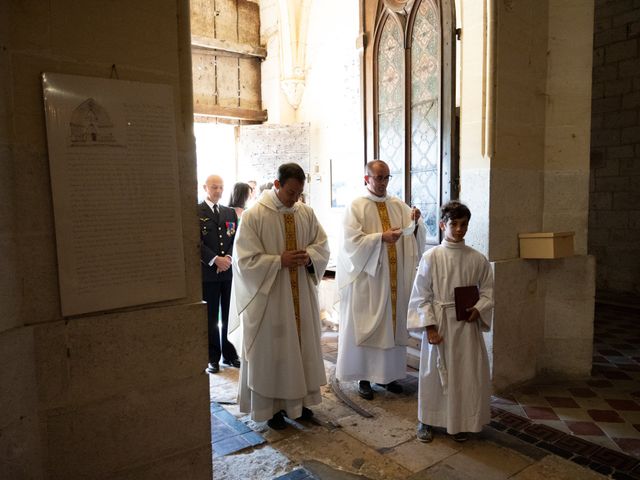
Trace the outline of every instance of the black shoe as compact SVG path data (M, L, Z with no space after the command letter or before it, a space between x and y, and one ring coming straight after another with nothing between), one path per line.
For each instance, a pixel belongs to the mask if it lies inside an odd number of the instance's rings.
M374 394L369 381L361 380L358 384L358 392L360 396L364 399L368 400L372 400L374 398Z
M453 435L454 442L455 441L461 443L467 441L468 439L469 438L467 433L465 432L460 432Z
M241 364L239 359L237 358L232 360L227 360L225 359L221 362L226 365L235 367L236 368L240 368Z
M285 429L287 425L285 420L284 418L283 411L280 411L273 415L273 417L269 420L267 422L268 426L273 429L276 430L281 430Z
M219 364L218 362L209 362L207 368L206 366L205 372L209 374L214 374L218 373L220 369Z
M417 429L417 439L424 443L428 443L432 442L433 438L432 428L428 425L419 422Z
M313 416L313 411L306 407L303 407L301 416L296 419L297 421L304 420L310 420Z
M397 381L393 381L387 384L376 384L384 388L388 391L392 393L398 394L403 392L403 388Z

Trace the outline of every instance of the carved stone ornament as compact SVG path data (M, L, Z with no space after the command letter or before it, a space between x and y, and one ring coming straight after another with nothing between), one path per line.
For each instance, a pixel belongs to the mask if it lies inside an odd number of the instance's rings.
M389 10L395 13L401 14L405 14L408 10L408 8L413 1L414 0L383 0L385 7Z
M284 79L280 81L281 87L286 96L289 103L296 110L300 104L302 97L304 91L305 83L303 79Z

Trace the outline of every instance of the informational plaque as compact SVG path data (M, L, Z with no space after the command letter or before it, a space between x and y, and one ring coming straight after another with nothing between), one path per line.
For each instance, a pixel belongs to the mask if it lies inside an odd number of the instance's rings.
M277 168L284 163L296 163L300 165L306 174L310 172L310 123L302 123L290 125L270 124L240 126L238 165L239 178L245 180L254 179L259 184L273 181L277 176Z
M171 86L59 74L42 74L56 235L62 314L67 316L186 297L185 269L182 236L173 96Z

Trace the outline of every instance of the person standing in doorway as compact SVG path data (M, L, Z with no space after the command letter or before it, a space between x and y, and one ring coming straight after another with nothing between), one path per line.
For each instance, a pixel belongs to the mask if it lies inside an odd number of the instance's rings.
M336 372L336 377L342 381L358 381L358 394L369 401L374 398L373 382L393 393L401 393L404 388L396 381L406 378L407 308L417 264L424 247L426 230L418 209L407 206L402 200L387 195L387 187L391 177L388 165L380 159L367 163L365 177L366 193L352 202L345 213L343 224L343 246L337 258L337 280L340 293L340 332Z
M206 198L198 207L200 222L200 242L203 288L203 298L207 305L208 329L208 346L209 363L205 369L207 373L214 374L219 372L221 357L224 364L238 368L240 364L236 350L227 338L230 299L232 283L232 259L233 247L238 221L235 209L220 205L220 199L224 189L223 179L217 175L210 175L203 186L206 193ZM222 328L218 328L219 311Z
M311 208L297 201L304 188L306 177L301 167L294 163L280 165L273 189L263 192L256 204L244 212L235 245L234 278L234 290L230 323L230 337L241 353L242 362L239 386L239 410L250 414L254 421L267 421L272 429L286 428L286 417L308 419L314 414L309 407L321 403L320 386L327 384L320 340L321 334L317 288L323 276L329 257L327 236Z

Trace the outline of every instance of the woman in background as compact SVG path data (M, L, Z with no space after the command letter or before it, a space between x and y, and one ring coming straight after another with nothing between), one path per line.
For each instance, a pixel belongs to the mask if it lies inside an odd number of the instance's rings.
M239 220L246 207L246 204L250 197L252 189L248 183L239 182L234 184L232 192L230 198L228 206L234 208Z

